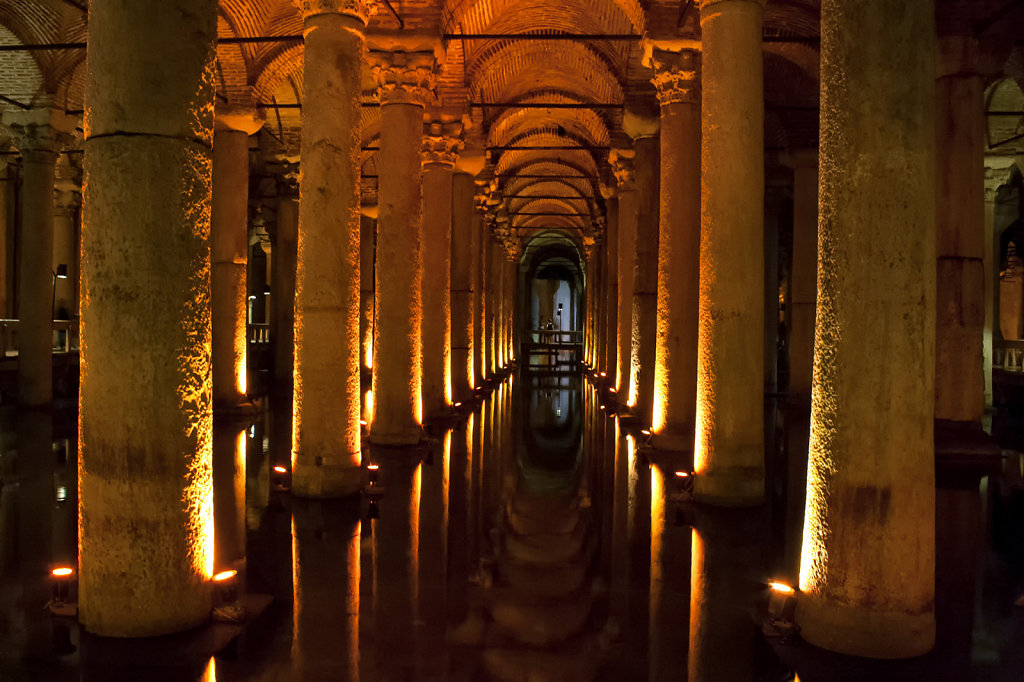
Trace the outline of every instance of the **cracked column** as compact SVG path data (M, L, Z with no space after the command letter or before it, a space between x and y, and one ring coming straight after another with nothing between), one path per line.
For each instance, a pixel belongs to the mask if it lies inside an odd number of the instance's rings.
M294 312L294 363L292 489L296 495L311 497L341 496L357 492L361 483L359 332L360 273L359 268L360 228L358 158L361 141L360 77L365 53L364 25L374 5L363 0L303 0L304 36L304 79L296 282Z
M249 137L262 127L264 120L254 109L219 104L216 109L213 155L213 191L211 229L212 355L214 404L219 409L236 409L246 402L246 356L247 334L246 306L247 300L246 276L248 237Z
M384 445L414 445L420 441L423 409L421 399L422 320L423 310L421 293L422 275L421 233L422 225L422 180L421 153L424 105L433 99L432 92L435 80L433 54L429 52L395 52L387 54L374 69L381 104L382 132L378 162L379 183L374 352L372 389L374 405L370 434L371 442Z
M449 411L452 401L451 356L452 334L451 330L452 206L453 168L464 143L458 138L445 132L439 122L430 126L429 134L424 136L422 150L423 171L422 274L422 307L429 313L422 316L422 404L425 417L445 415Z
M74 121L56 109L40 108L31 110L5 112L3 119L22 157L21 190L21 238L18 250L17 315L19 320L18 333L18 404L24 407L45 407L52 401L52 330L55 275L52 265L54 234L54 194L55 168L59 152L71 139L69 134L74 128Z
M608 157L618 183L617 250L617 261L615 265L617 284L617 310L616 356L613 389L618 394L617 402L624 405L629 393L632 344L635 242L637 222L637 195L634 170L635 151L628 149L614 149Z
M659 449L688 453L692 451L695 417L700 230L701 149L700 54L695 50L671 52L654 47L648 63L654 70L653 82L661 105L660 145L661 161L657 304L657 341L652 418L653 445Z
M764 499L764 346L764 243L763 58L761 41L763 0L702 0L700 10L703 46L702 65L702 139L700 275L698 306L698 344L695 443L695 497L702 502L729 505L756 505Z
M845 1L827 0L821 5L822 61L817 312L809 456L797 620L803 638L816 646L851 655L881 658L916 657L929 651L934 643L935 529L934 411L936 230L934 5L930 2L904 4L898 14L886 0Z
M89 11L89 63L86 91L81 287L81 382L79 398L79 620L87 631L102 636L145 637L187 630L208 620L210 612L213 563L211 333L210 308L210 225L217 11L215 0L174 0L170 2L96 3Z
M466 172L456 172L453 181L452 205L453 209L450 294L451 300L451 375L453 398L456 402L468 403L473 399L475 342L476 325L474 315L475 279L474 274L478 265L479 245L475 238L477 227L474 206L474 176Z

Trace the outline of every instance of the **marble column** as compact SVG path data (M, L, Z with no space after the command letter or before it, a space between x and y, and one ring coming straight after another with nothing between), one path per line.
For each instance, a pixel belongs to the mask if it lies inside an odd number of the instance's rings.
M42 108L24 111L8 111L3 116L3 122L9 130L15 146L22 155L21 219L18 261L17 314L18 322L18 404L24 407L41 407L49 405L52 399L52 328L55 273L52 267L53 242L55 165L62 147L69 142L74 121L55 109Z
M803 638L816 646L851 655L883 658L918 657L931 649L934 641L935 529L935 479L933 438L935 354L935 96L934 5L930 2L907 4L899 14L884 0L851 3L827 0L822 3L822 77L817 317L807 489L797 619Z
M472 224L471 247L474 256L472 276L473 287L472 310L474 328L472 361L473 365L473 387L481 387L487 379L486 360L487 355L485 313L485 273L487 258L486 247L487 241L484 219L485 208L483 195L477 193L474 197L475 207Z
M657 117L627 112L623 126L633 139L636 197L636 233L634 239L632 321L629 392L627 402L631 412L645 426L650 425L655 376L655 364L657 329L657 302L659 247L659 144L658 133L659 121Z
M661 161L657 304L657 343L652 416L653 446L678 453L692 450L695 416L700 231L701 147L699 53L695 51L669 52L654 48L650 62L654 72L653 79L661 106L660 147Z
M617 328L615 381L612 385L621 404L625 404L630 391L630 373L632 345L635 243L637 222L637 195L634 168L635 152L630 149L616 149L611 152L609 160L618 183L618 220L616 276L617 280Z
M488 290L488 309L490 346L490 375L496 375L502 367L500 335L502 276L502 248L496 236L492 235L491 240L489 266L487 270Z
M606 276L603 301L605 324L604 346L601 350L601 360L600 369L609 385L615 387L617 383L618 313L618 249L619 227L619 197L609 191L606 200L607 221L606 228L605 270Z
M213 0L175 0L171 2L99 3L90 8L82 239L81 380L79 399L79 621L88 632L107 637L146 637L191 629L209 619L213 563L211 330L210 311L210 220L217 22L217 3Z
M421 244L422 214L422 170L420 157L423 127L423 108L433 97L431 93L435 79L433 53L393 52L373 68L381 103L382 133L378 162L379 182L374 354L372 391L374 406L370 437L372 442L385 445L413 445L420 441L423 410L421 399L421 376L423 306L421 292L423 268Z
M479 244L475 244L476 228L474 209L474 187L473 176L468 173L456 172L453 181L452 207L453 211L451 256L451 281L450 285L451 307L451 375L453 398L456 402L467 404L472 400L474 384L475 318L473 313L475 289L475 273L479 256Z
M219 105L216 111L213 156L213 193L211 226L212 360L214 405L218 408L237 408L246 401L247 299L246 279L248 232L249 137L262 127L264 120L255 110Z
M360 231L358 159L361 133L360 76L365 57L365 23L372 6L361 0L315 0L302 2L304 43L301 165L294 322L292 492L303 497L331 497L356 493L361 485L361 403L359 361Z
M729 505L758 505L764 498L764 435L763 424L764 334L763 217L764 178L763 127L764 114L761 35L764 0L702 0L700 11L702 35L702 148L700 272L698 307L698 343L695 442L695 497L702 502Z
M424 416L443 415L449 411L452 400L451 359L451 270L453 166L464 143L455 136L443 134L440 124L432 124L428 135L424 135L422 151L423 166L422 273L422 302L423 312L421 326L422 348L422 403Z

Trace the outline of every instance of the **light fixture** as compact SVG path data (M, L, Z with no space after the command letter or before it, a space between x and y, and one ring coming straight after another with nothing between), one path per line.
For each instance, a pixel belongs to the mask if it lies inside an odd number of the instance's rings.
M286 474L287 472L287 468L283 466L279 465L277 465L273 467L273 471L279 474Z
M237 623L242 622L245 617L245 609L239 603L238 578L238 571L233 569L217 572L212 579L214 586L214 597L213 620L220 622Z
M796 590L787 584L777 581L770 581L768 585L771 591L768 609L768 618L777 628L780 624L784 626L793 623L796 604Z
M378 480L379 465L375 464L367 464L369 486L375 485Z
M51 592L51 599L44 607L54 615L74 617L77 613L77 604L73 592L76 581L76 573L74 568L66 565L56 565L50 570Z
M56 279L68 279L68 264L58 264L56 270L54 274Z

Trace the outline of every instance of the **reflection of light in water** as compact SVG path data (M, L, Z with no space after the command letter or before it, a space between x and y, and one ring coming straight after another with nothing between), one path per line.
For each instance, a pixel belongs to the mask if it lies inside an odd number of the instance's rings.
M211 656L200 680L200 682L216 682L217 677L216 672L215 658Z

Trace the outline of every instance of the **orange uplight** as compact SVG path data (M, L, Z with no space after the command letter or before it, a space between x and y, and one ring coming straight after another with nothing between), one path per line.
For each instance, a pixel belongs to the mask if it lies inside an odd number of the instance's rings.
M375 464L369 464L368 466L367 464L367 469L371 471L375 471L379 470L379 465Z
M795 593L795 589L781 582L771 581L773 582L769 582L769 586L773 591L781 594L790 595Z
M234 578L237 574L237 570L232 569L219 572L213 576L213 582L220 582Z
M690 476L690 473L685 471L676 471L674 475L678 478L686 478Z
M603 378L607 376L606 372L601 372L599 376Z
M282 474L287 473L287 468L283 466L279 465L273 467L273 470L277 473Z
M51 570L52 576L57 577L66 577L71 576L74 572L73 568L67 567L57 567Z

